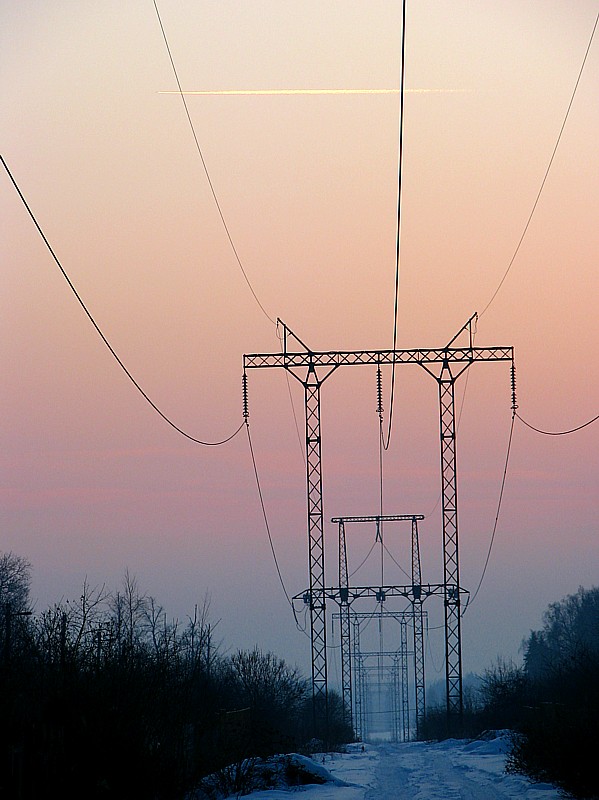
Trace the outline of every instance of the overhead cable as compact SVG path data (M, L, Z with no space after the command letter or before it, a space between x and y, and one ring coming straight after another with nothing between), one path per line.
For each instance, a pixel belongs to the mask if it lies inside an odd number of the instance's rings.
M30 217L48 250L74 295L96 331L122 370L141 395L161 418L182 436L198 444L205 446L220 446L232 440L242 429L244 422L229 436L221 440L212 442L199 439L189 434L173 422L152 400L133 376L108 340L77 291L69 276L58 258L31 209L2 156L0 154L0 160Z
M366 562L370 556L374 549L377 543L377 539L375 538L367 554L361 563L349 574L349 578L353 577L361 568Z
M556 432L543 430L532 425L525 420L518 414L515 414L518 418L525 426L538 433L550 436L558 436L569 435L586 427L599 420L599 415L596 416L582 424L570 429Z
M273 559L279 580L285 596L289 605L293 608L293 604L285 586L282 576L272 538L269 521L266 511L264 500L251 438L249 422L246 417L245 422L249 447L250 451L254 474L263 517Z
M287 370L285 370L285 375L288 393L297 437L300 450L305 465L306 462L306 455L304 447L302 443L296 411L290 384L289 375Z
M503 498L511 449L514 427L515 418L517 415L514 410L512 416L508 444L500 491L497 509L490 542L481 577L474 593L469 600L467 606L468 607L474 602L480 590L486 574L492 551L496 535L501 507Z
M506 456L501 485L497 509L492 534L483 570L477 587L473 595L469 595L468 600L461 616L465 614L469 606L476 598L483 582L486 573L490 558L496 534L505 486L510 455L515 421L518 406L517 402L516 379L516 368L513 358L510 371L511 375L511 398L512 402L511 407L512 412L511 423Z
M411 581L412 579L411 577L398 561L396 560L386 544L383 544L384 549L395 564L407 578Z
M212 196L232 251L245 280L256 302L263 313L274 326L276 322L268 313L262 304L255 291L249 279L233 240L207 167L207 166L182 88L169 44L156 1L154 0L154 6L160 27L179 92L193 136L200 159L205 173Z
M306 463L306 455L300 433L298 421L289 378L289 371L285 369L285 374L288 393L297 437L300 450L304 463ZM279 333L279 320L277 320L276 329L276 334L279 341L279 346L283 355L284 355L284 349L283 338Z
M558 148L581 78L593 40L599 21L599 14L598 12L578 75L557 139L538 192L527 220L519 240L503 276L491 298L478 317L482 317L493 302L499 292L509 273L516 258L525 237L538 204L546 182Z
M283 579L275 549L270 527L256 461L251 437L246 404L244 424L246 425L247 434L250 452L256 484L262 513L273 560L282 590L293 614L297 630L308 637L310 636L304 627L300 625L295 607L291 598L287 590ZM327 649L333 649L340 646L334 646L327 645ZM247 385L244 379L244 387ZM244 394L246 394L246 389L244 388Z
M432 663L433 669L437 674L441 673L443 667L443 663L437 668L433 654L432 648L430 642L429 630L434 630L434 628L429 629L427 623L426 636L426 643L431 663Z
M393 344L393 351L395 351L397 343L398 302L399 298L400 260L402 193L403 146L404 90L405 64L405 39L406 17L406 0L402 2L402 25L400 71L400 101L399 124L398 169L397 212L395 274L394 299ZM395 383L395 370L396 364L394 356L392 363L392 370L389 415L386 444L383 440L383 446L386 451L389 447L391 436L394 403Z

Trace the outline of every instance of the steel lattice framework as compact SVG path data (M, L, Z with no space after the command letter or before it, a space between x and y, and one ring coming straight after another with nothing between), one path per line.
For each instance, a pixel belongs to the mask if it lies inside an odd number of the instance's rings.
M413 655L415 670L417 669L416 652L408 650L407 635L407 627L414 624L414 615L412 611L381 611L359 612L351 609L349 617L354 630L350 644L350 659L355 664L352 673L352 696L349 701L352 705L350 710L352 725L358 739L362 737L365 726L365 717L368 712L363 711L363 695L366 690L361 679L368 669L363 660L368 656L388 655L392 656L394 729L395 740L400 741L400 722L403 717L404 741L409 739L409 724L407 720L410 705L409 701L408 656ZM361 650L360 637L362 620L368 622L377 618L395 620L400 625L399 648L386 654L379 651L365 652ZM424 707L416 708L416 732L424 719ZM342 618L342 610L337 614L333 614L333 620ZM421 611L423 619L427 612ZM418 700L418 691L415 696ZM415 647L417 641L415 636Z
M402 741L407 742L410 737L409 712L409 696L408 673L408 655L407 632L407 625L405 622L400 625L400 652L396 657L396 668L399 673L400 680L401 704L402 734Z
M392 651L379 651L361 652L359 658L360 665L358 671L363 678L360 682L358 688L363 696L361 702L365 710L363 714L362 728L356 728L356 738L361 741L367 731L366 719L369 714L367 707L367 699L371 685L368 680L368 674L376 673L378 679L375 684L381 686L386 683L391 692L391 701L393 721L393 738L396 742L409 740L409 717L410 713L408 683L408 658L410 654L407 645L407 621L400 624L400 636L399 649ZM378 664L367 664L369 658L376 658ZM388 679L385 683L384 678Z
M411 364L421 366L438 382L440 417L444 570L446 690L448 716L462 715L461 605L460 601L455 412L454 391L455 381L475 362L506 361L513 362L513 347L474 347L474 324L478 315L474 314L445 347L431 348L338 351L314 351L307 347L285 324L277 320L283 332L281 353L244 354L244 374L248 369L284 368L303 385L305 391L308 534L313 697L322 699L327 709L326 623L325 556L322 493L320 404L320 389L325 380L340 366ZM456 341L463 335L469 340L466 346L455 346Z
M356 615L353 619L354 634L352 639L353 647L354 679L354 728L357 739L362 741L365 737L366 731L365 688L365 680L364 663L360 645L360 623L359 619Z
M353 726L352 700L351 639L349 591L349 579L345 530L345 523L344 519L339 519L339 587L344 590L340 592L340 608L341 668L342 698L344 721Z
M423 601L421 589L422 583L420 553L418 535L418 517L412 517L412 572L413 594L412 605L413 621L415 689L416 701L416 731L418 736L425 717L426 709L425 684L425 659L424 636L424 622Z
M341 640L341 672L342 696L344 717L348 722L353 723L350 624L350 606L353 598L350 594L347 553L346 524L355 523L374 523L376 527L376 540L382 542L383 523L387 522L406 521L411 522L411 543L412 589L410 601L412 605L411 619L413 626L414 650L414 677L416 701L416 722L418 731L424 720L425 710L425 690L422 580L418 528L418 522L424 519L424 515L406 514L398 515L375 515L336 517L330 521L339 525L339 597ZM382 602L379 616L385 617L395 612L382 612ZM352 614L360 613L353 610Z

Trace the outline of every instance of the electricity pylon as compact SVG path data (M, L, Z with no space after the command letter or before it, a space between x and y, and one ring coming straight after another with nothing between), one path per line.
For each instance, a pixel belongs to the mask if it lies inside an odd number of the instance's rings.
M391 611L387 610L371 611L358 611L351 609L349 616L354 631L348 646L350 650L350 658L354 666L351 672L351 685L352 693L349 699L350 706L345 718L352 725L357 737L361 738L364 725L362 710L362 698L363 690L356 665L361 664L362 674L367 668L364 664L365 657L381 655L381 651L364 652L361 648L360 640L362 622L370 623L373 619L392 620L398 623L400 629L399 648L386 654L394 658L393 670L397 669L397 674L393 673L398 685L393 687L394 735L400 740L399 731L403 724L405 741L409 738L408 711L410 707L409 698L409 677L408 656L412 656L414 666L416 670L416 652L408 650L407 637L407 628L414 623L413 611ZM417 706L415 711L416 717L416 731L417 735L425 715L425 707ZM342 611L332 616L333 620L341 619ZM417 702L422 697L416 689L415 694ZM422 616L426 619L426 612L422 611ZM424 681L424 674L420 680Z
M425 710L424 644L423 631L423 607L421 565L418 528L418 522L424 519L424 515L403 514L399 515L376 515L337 517L330 520L339 525L339 608L341 636L341 670L342 696L344 716L347 721L352 721L352 689L350 627L350 606L353 599L349 584L346 532L346 525L354 523L374 523L376 527L376 541L380 541L382 546L383 524L387 522L407 521L411 523L411 545L412 613L414 656L414 675L416 702L416 724L418 732L424 720ZM389 615L395 612L383 612L381 603L380 617Z
M326 714L327 700L325 562L321 454L320 392L323 383L341 366L375 366L413 364L420 366L438 383L441 460L444 581L446 693L448 719L461 718L463 709L461 636L461 593L459 579L459 559L455 408L454 382L474 363L484 361L513 361L513 347L474 347L475 313L446 346L437 348L395 349L344 351L316 351L309 349L282 321L277 322L283 328L282 352L244 355L244 371L262 368L283 368L303 385L305 398L307 515L309 571L310 585L308 602L310 610L313 700L322 699ZM454 344L464 334L468 343L460 348Z

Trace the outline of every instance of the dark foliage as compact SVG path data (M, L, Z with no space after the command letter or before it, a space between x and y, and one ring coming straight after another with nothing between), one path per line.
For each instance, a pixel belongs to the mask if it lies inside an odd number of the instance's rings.
M588 590L580 588L578 593L550 606L545 615L543 630L532 632L524 644L524 659L528 685L528 702L524 717L517 726L517 732L508 767L538 780L551 781L576 798L599 798L599 780L595 760L599 747L599 587Z
M318 697L313 703L312 698L304 704L302 716L300 720L302 736L302 740L307 743L300 750L306 754L340 749L345 744L355 740L354 732L351 726L345 718L341 696L337 693L329 690L327 707Z
M309 702L305 679L274 655L255 650L224 659L214 645L207 603L182 625L169 621L154 600L140 592L135 580L126 574L121 591L114 594L84 586L80 599L56 606L37 616L26 614L29 590L29 565L13 556L0 562L0 599L5 613L0 621L0 718L0 796L26 800L54 794L64 799L142 797L158 800L181 799L207 775L231 768L229 778L242 785L254 758L301 747L310 738L305 729L306 708ZM10 569L11 581L3 581L2 566Z
M426 718L419 731L419 738L423 740L441 740L449 738L475 738L485 731L502 729L511 727L522 690L521 685L522 670L511 663L499 659L494 666L485 671L484 675L477 679L474 686L464 685L464 704L462 718L448 720L446 706L440 704L428 709Z
M597 704L593 710L574 706L565 706L547 702L531 710L530 719L514 733L512 749L507 764L508 771L523 773L535 780L550 782L563 789L568 796L593 800L599 799L599 784L596 761L599 743L597 716Z
M524 667L500 660L484 674L476 696L467 701L459 736L473 737L488 729L512 729L513 743L507 762L508 770L527 775L534 780L550 782L562 789L567 796L588 800L599 800L599 775L595 761L599 748L599 588L580 589L577 593L551 605L544 616L542 630L532 632L524 643ZM448 732L445 709L430 711L421 738L444 738L455 733Z

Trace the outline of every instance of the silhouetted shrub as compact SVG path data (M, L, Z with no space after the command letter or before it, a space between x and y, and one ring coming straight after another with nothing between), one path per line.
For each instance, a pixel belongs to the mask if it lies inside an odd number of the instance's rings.
M207 604L183 625L168 621L163 609L140 590L135 579L126 573L122 587L116 594L84 585L81 595L75 602L62 603L36 616L28 615L29 563L11 554L0 558L0 737L0 797L27 800L55 794L63 799L145 797L155 800L180 800L207 775L214 773L236 793L249 783L255 758L300 749L314 733L307 723L309 698L306 680L280 658L260 650L240 651L228 659L221 656L214 645ZM339 701L334 695L331 701L331 730L334 741L347 733L339 724Z
M599 779L595 762L599 742L599 587L588 590L581 588L577 593L550 605L543 619L543 628L530 634L524 645L524 660L528 686L526 715L518 726L508 764L510 771L523 773L537 780L550 781L577 798L599 798Z

